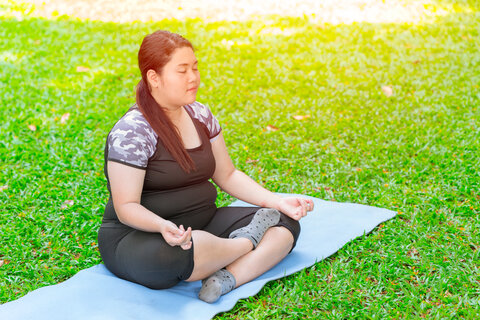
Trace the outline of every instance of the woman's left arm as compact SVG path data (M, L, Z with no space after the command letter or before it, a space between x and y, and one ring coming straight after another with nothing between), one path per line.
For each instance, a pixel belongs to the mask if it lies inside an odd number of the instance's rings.
M236 198L241 200L261 207L274 208L280 211L294 219L299 220L306 215L308 211L312 211L314 205L312 200L296 197L289 197L283 198L265 189L244 173L235 168L228 153L222 133L221 131L219 135L212 143L212 149L216 163L216 169L212 180L224 191Z

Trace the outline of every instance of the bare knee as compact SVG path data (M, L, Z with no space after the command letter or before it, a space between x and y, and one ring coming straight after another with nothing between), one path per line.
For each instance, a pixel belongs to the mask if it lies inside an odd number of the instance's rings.
M275 241L278 245L283 246L289 249L290 250L291 249L294 242L294 237L291 231L285 227L281 226L274 226L276 227L271 227L266 233L267 238L270 238Z

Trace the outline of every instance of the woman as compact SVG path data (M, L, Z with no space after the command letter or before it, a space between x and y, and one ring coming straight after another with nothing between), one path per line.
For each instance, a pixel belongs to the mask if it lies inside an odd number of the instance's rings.
M145 37L137 55L142 78L137 87L136 102L115 125L108 135L105 151L105 173L110 194L98 236L99 249L106 267L119 277L155 289L170 288L182 280L191 281L204 280L198 298L211 303L222 295L264 273L284 258L293 248L300 231L298 220L313 209L313 201L294 197L282 198L266 190L243 173L235 169L229 156L219 124L208 108L196 101L196 94L201 81L192 44L180 35L164 31L158 31ZM216 190L210 178L223 190L237 198L261 207L233 207L215 208Z

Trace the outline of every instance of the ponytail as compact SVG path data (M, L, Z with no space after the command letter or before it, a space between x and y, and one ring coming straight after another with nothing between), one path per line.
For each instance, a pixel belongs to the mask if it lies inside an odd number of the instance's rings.
M166 149L173 157L184 171L188 173L196 169L195 164L183 145L183 143L177 127L172 122L163 109L156 101L151 94L146 81L142 78L139 82L136 88L136 102L141 112L157 134L160 140Z

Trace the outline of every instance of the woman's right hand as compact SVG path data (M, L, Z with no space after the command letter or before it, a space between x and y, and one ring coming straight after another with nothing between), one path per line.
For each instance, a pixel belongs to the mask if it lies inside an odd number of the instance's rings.
M191 233L192 231L190 226L186 231L181 224L179 228L172 222L168 220L164 220L164 221L161 227L161 233L167 243L171 246L180 246L183 250L187 250L191 248L192 243L191 238Z

